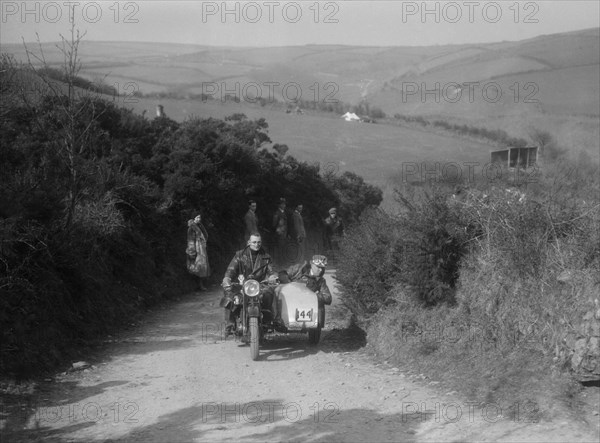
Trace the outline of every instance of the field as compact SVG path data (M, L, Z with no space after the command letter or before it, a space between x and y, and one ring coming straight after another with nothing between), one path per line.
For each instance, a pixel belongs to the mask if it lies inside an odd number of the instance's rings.
M192 117L222 117L240 112L251 118L265 117L273 142L287 144L291 154L302 160L318 162L331 168L356 171L372 183L383 186L408 163L428 161L486 163L491 146L445 134L381 124L350 124L339 119L339 115L305 110L304 115L286 114L282 106L260 106L247 102L256 96L284 101L301 95L302 99L319 102L327 98L355 105L365 99L372 108L379 107L390 117L397 113L447 121L457 124L505 130L510 136L527 138L533 129L549 131L562 147L577 155L583 150L598 161L600 133L600 41L598 28L583 31L538 37L530 40L489 44L418 47L358 47L338 45L313 45L279 48L237 48L151 43L83 42L80 51L83 77L113 85L121 94L142 93L144 98L119 97L125 106L153 117L157 104L162 104L168 116L177 120ZM48 64L58 65L63 58L54 44L42 44ZM3 45L0 49L24 60L23 46ZM216 100L203 102L192 97L208 91ZM226 93L241 98L241 103L224 102ZM173 98L148 98L157 92ZM464 82L476 82L472 92ZM407 84L417 89L407 95ZM30 50L39 51L36 45L29 44ZM491 82L493 87L484 91L484 87Z
M180 121L193 116L202 118L215 117L219 118L240 112L253 119L264 117L269 125L269 133L273 143L287 144L290 149L290 154L303 161L320 163L322 167L342 172L347 170L359 173L369 182L384 187L404 170L413 172L413 164L423 162L457 162L466 169L462 162L476 162L482 165L489 160L490 146L449 136L444 136L421 130L409 129L391 125L347 122L332 114L324 113L286 114L283 109L211 101L166 99L160 101L169 117ZM141 98L139 102L129 105L140 114L145 110L152 115L157 101Z

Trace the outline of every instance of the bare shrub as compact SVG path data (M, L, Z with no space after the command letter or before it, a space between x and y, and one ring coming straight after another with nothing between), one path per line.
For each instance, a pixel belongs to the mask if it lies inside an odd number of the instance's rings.
M77 204L74 213L73 220L74 224L78 224L92 235L101 236L119 235L125 228L125 221L123 216L116 207L118 200L109 190L100 201L87 201Z
M426 306L453 302L460 261L466 251L466 230L460 223L459 214L447 201L447 190L432 186L418 192L410 189L405 192L397 192L398 199L404 206L404 210L394 217L381 210L370 212L350 229L341 247L341 259L336 275L345 288L344 301L356 314L374 314L393 294L393 289L398 284L405 285L418 302Z

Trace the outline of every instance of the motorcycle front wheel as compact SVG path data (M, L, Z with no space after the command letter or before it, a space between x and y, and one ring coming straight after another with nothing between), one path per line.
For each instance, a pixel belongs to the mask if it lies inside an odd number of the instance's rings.
M258 317L251 317L249 320L250 345L251 356L252 360L257 360L259 356L259 346L260 338L258 321Z

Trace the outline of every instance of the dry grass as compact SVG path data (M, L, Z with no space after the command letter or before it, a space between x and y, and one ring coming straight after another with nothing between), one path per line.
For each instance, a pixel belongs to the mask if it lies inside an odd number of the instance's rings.
M540 183L526 192L498 186L479 191L471 189L450 204L462 211L465 227L471 234L469 244L470 252L461 261L455 305L441 304L428 308L419 303L412 288L399 285L391 292L395 301L368 321L368 341L382 357L441 382L445 389L458 391L473 401L499 404L505 411L515 404L535 406L539 418L551 418L566 411L574 412L576 392L581 388L570 376L573 348L569 338L580 331L584 314L597 309L600 268L600 208L597 167L580 165L573 170L574 163L563 158L556 165L546 165Z

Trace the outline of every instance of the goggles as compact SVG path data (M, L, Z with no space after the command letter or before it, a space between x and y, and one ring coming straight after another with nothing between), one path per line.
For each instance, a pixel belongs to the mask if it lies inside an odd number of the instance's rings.
M325 256L321 255L314 255L312 258L311 263L319 267L326 267L327 263L327 259Z

